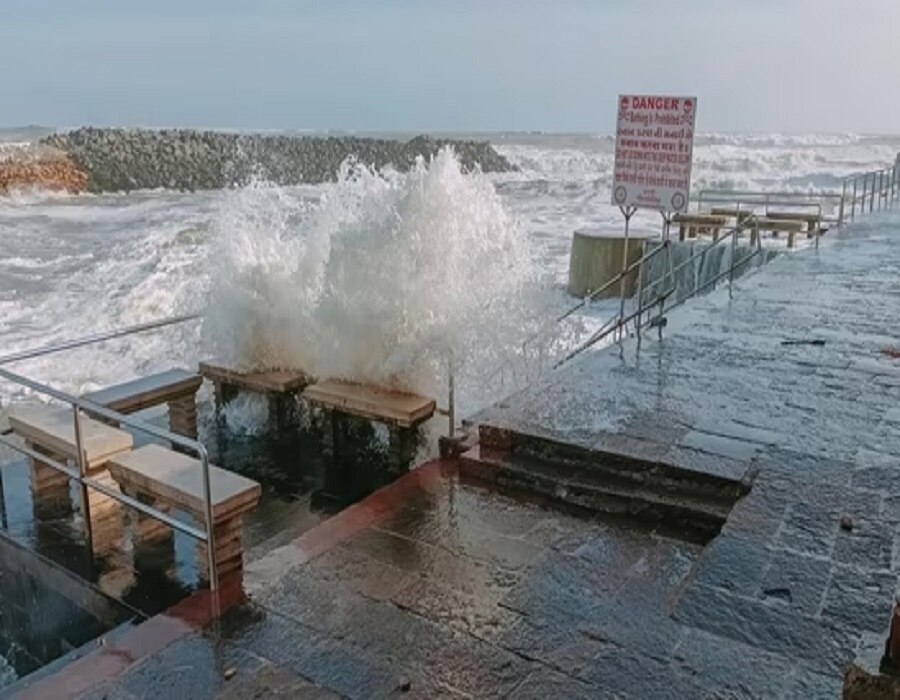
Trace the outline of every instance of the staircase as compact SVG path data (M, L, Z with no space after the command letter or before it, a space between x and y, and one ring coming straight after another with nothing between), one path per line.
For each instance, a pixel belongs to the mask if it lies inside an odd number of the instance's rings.
M503 487L541 494L553 502L594 512L637 520L650 527L663 527L671 534L692 541L706 542L719 532L734 504L747 490L746 484L736 480L627 456L579 447L529 435L498 430L489 426L479 426L479 444L462 453L460 467L462 474Z

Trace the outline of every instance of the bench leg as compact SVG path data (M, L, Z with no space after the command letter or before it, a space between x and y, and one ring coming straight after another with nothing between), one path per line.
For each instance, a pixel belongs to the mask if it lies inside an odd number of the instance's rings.
M758 226L751 226L750 235L750 242L751 246L756 246L759 236L759 230Z
M401 473L408 471L411 464L415 458L416 450L416 430L408 428L402 428L390 426L389 433L388 465L390 472Z
M280 432L294 424L294 396L289 394L268 394L268 409L269 421L276 431Z
M174 542L173 531L171 527L151 516L133 509L129 509L128 518L132 537L135 544L156 545L156 544ZM167 514L170 512L170 507L154 499L145 493L135 492L126 492L130 496L141 502Z
M72 503L70 491L69 478L66 474L36 459L30 458L30 483L34 507L42 512L42 515L53 516L61 516L72 512ZM26 443L30 448L47 456L57 462L66 463L66 457L52 453L32 443Z
M170 431L193 439L197 439L197 411L195 395L190 395L168 402L169 423Z
M793 248L794 246L794 242L795 232L792 231L788 233L788 238L787 247L789 248Z
M685 240L686 232L686 227L684 224L680 224L679 227L679 238L680 242Z
M104 554L121 545L124 533L123 507L121 502L89 486L87 490L87 502L83 504L83 517L90 519L91 545L94 554ZM119 490L118 484L106 469L101 469L89 474L92 479L111 489Z
M214 399L215 407L217 412L236 397L239 392L235 386L217 381L213 381L214 391Z
M242 556L243 552L242 539L242 516L238 515L215 524L214 528L215 538L215 558L219 579L221 580L228 576L238 574L242 571ZM198 570L203 581L209 581L207 550L206 544L202 542L198 544Z

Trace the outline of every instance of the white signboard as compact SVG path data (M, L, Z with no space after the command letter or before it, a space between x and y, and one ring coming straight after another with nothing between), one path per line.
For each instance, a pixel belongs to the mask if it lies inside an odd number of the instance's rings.
M612 191L612 203L619 206L651 208L668 212L687 212L690 185L693 141L697 101L695 97L682 97L634 95L621 95L619 99L614 177Z

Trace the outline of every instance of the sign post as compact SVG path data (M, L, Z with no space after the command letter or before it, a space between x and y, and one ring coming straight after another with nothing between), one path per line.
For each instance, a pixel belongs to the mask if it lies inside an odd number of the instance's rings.
M627 251L630 221L637 208L649 208L661 212L664 221L663 243L666 247L666 269L670 264L669 222L671 213L688 211L697 99L693 97L656 96L652 95L620 95L618 104L615 161L612 191L612 204L618 206L625 220L625 250ZM619 320L620 339L624 331L625 278L627 266L627 253L623 263ZM640 334L642 303L640 290L638 300L637 333ZM660 295L660 317L663 309L664 296Z

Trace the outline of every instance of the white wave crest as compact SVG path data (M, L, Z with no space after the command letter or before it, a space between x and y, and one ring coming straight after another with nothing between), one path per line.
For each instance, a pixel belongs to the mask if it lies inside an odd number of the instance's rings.
M452 354L457 364L496 359L522 335L527 305L522 298L536 287L525 233L505 209L490 180L479 173L464 175L452 150L444 149L430 162L419 161L408 173L378 172L346 162L336 182L316 201L299 191L258 182L228 194L212 226L210 298L203 328L204 343L226 361L245 368L299 368L319 376L346 378L433 393L446 381L446 358Z

